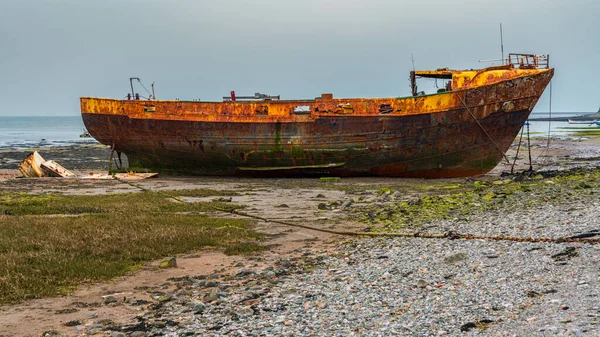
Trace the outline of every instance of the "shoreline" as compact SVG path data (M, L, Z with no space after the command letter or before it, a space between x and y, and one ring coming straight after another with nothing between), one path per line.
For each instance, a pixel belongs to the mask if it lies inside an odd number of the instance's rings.
M570 120L577 121L600 120L600 112L596 113L592 113L580 115L576 115L565 117L548 117L530 118L529 121L550 121L567 122Z

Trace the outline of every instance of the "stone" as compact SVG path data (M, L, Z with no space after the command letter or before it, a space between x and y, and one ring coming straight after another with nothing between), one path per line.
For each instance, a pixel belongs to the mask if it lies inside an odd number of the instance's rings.
M113 303L117 303L118 301L116 297L111 295L107 295L109 296L105 296L104 299L103 303L106 305Z
M133 337L143 337L147 336L146 332L140 331L136 331L134 332L133 332L128 336Z
M161 268L176 268L177 266L177 262L175 257L172 258L161 262L159 266Z
M74 308L66 308L64 309L60 309L55 311L56 314L68 314L73 313L79 311L78 309Z
M321 300L315 300L314 302L314 306L320 309L325 309L327 306L327 302L325 300L319 299Z
M212 302L217 300L218 298L218 288L214 287L216 288L211 288L213 289L209 293L204 296L204 301L207 302Z
M242 316L248 316L253 314L254 312L252 308L248 306L245 306L240 308L235 312L239 315Z
M73 320L65 323L63 325L68 327L72 327L84 324L82 320Z
M208 288L210 288L218 286L218 282L213 280L207 280L209 281L205 281L204 286Z
M467 332L477 327L477 325L473 322L469 322L464 324L460 327L460 331L465 332Z
M65 336L63 333L57 330L48 330L44 332L43 332L41 336L44 337L61 337Z
M447 256L444 260L446 263L450 264L454 264L467 259L468 258L468 254L463 252L461 252Z
M199 302L194 302L192 312L193 310L194 314L202 314L204 311L206 307L203 303Z
M99 320L95 323L101 325L105 327L107 326L111 326L115 324L115 322L113 320L109 319L103 319Z
M420 288L425 288L427 286L427 282L426 281L421 279L421 281L420 279L417 283L417 287Z

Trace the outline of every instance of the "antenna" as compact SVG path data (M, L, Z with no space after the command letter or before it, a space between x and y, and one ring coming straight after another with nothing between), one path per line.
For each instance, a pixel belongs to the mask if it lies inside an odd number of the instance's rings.
M504 63L504 57L503 40L503 34L502 23L500 23L500 33L501 43L501 47L502 59Z
M411 54L411 58L413 70L414 72L415 70L414 57L412 52Z

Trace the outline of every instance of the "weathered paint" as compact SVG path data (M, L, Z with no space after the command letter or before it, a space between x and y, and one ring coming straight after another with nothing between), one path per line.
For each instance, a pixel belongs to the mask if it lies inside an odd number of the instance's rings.
M154 169L205 174L259 174L280 175L312 174L404 176L433 178L478 175L491 170L503 156L494 144L498 144L503 152L507 150L553 75L553 69L501 69L497 67L479 71L452 72L452 91L432 95L397 98L333 98L329 93L312 100L205 102L120 100L81 97L81 108L83 119L90 134L101 142L127 154L131 162ZM477 119L493 140L488 138L472 117Z

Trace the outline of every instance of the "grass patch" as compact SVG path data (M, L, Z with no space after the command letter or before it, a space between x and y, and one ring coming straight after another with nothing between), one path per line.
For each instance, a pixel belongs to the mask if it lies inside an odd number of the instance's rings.
M251 230L252 222L239 219L211 218L196 212L211 211L216 207L224 209L240 207L230 203L179 203L165 197L163 193L149 192L91 196L35 195L16 193L0 192L0 304L15 303L26 299L67 294L80 284L106 280L139 268L144 262L207 247L223 248L232 254L259 250L260 245L247 242L263 239L261 235Z
M569 132L570 137L571 136L586 137L596 137L600 136L600 129L598 128L597 128L593 130L584 130L573 132Z
M137 192L102 195L95 195L73 196L59 194L41 195L34 195L23 193L0 192L0 214L5 213L17 215L42 215L55 214L118 213L154 213L177 212L201 212L214 211L215 206L221 209L231 209L236 206L229 203L184 203L173 200L169 196L178 196L215 195L193 190L187 190L181 192L177 191L157 192Z
M479 216L490 210L497 209L503 209L507 212L523 208L537 208L541 203L552 202L559 204L569 199L582 198L592 195L600 186L600 171L566 173L545 180L541 175L519 182L508 179L491 182L479 181L458 186L442 185L433 185L429 194L408 200L399 200L384 206L377 204L369 205L358 211L363 221L382 226L389 229L400 229L410 227L418 227L426 224L430 224L442 219L468 219L474 216ZM379 194L389 192L383 188Z

